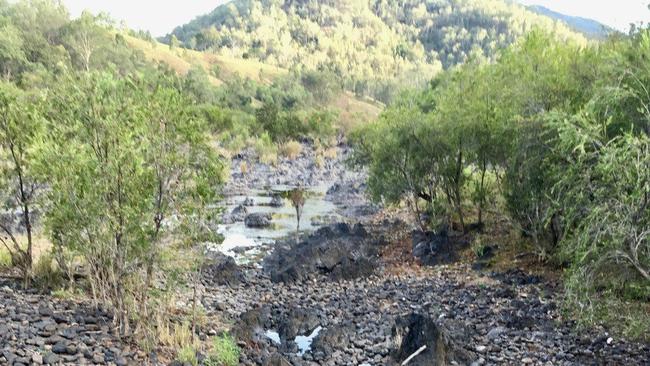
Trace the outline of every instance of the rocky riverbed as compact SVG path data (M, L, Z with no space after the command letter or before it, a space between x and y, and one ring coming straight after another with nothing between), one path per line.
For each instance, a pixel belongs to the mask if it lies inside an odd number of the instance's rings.
M415 365L522 365L650 365L650 349L649 345L630 343L611 336L603 329L577 331L573 322L561 316L558 285L520 270L512 270L502 273L474 271L466 264L441 265L434 267L407 266L396 273L385 266L382 257L370 258L374 269L359 273L351 279L334 279L326 273L313 272L309 264L293 269L303 274L287 280L274 278L282 267L240 269L244 280L235 286L207 286L202 301L204 306L211 311L227 314L234 324L233 330L240 340L244 350L241 363L247 365L398 365L423 345L428 347L408 364ZM407 228L400 222L392 224L367 225L367 236L387 238L397 232L407 233ZM303 348L296 337L314 335L310 347ZM313 238L302 244L322 245L323 240ZM319 258L318 263L327 262L326 258Z
M231 238L228 249L209 251L211 261L204 267L198 293L208 321L197 329L199 338L205 340L225 329L235 336L242 351L240 365L398 365L410 358L408 365L650 365L650 346L613 337L604 329L578 330L572 321L563 317L561 307L561 286L554 280L538 277L516 268L498 273L463 259L469 243L466 237L445 231L422 233L396 215L370 204L365 197L364 173L347 171L343 163L349 152L344 145L320 167L315 166L315 152L306 144L297 160L282 159L275 167L258 163L245 152L233 159L232 178L224 189L225 198L233 203L224 216L225 225L246 225L246 220L256 223L240 236ZM76 302L21 289L16 281L0 280L0 365L70 365L87 364L110 365L161 365L166 363L112 336L111 314L82 301ZM264 230L273 231L286 219L282 201L275 198L279 187L289 188L298 185L321 192L312 204L328 203L332 218L311 223L298 242L286 231L269 237L255 259L240 261ZM249 165L245 173L240 170L243 162ZM257 211L262 217L249 216ZM260 193L254 199L250 192Z
M24 366L29 365L84 365L88 364L124 366L151 363L156 363L155 359L118 339L113 336L111 314L103 309L97 309L86 302L79 302L59 300L50 295L39 294L35 291L23 291L16 280L0 280L0 365Z

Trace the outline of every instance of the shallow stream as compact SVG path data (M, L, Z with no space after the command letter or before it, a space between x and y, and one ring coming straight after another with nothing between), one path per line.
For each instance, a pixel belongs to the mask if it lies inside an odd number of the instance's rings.
M218 246L218 250L235 258L238 263L257 263L278 239L294 236L296 232L296 216L295 209L285 197L283 207L274 207L269 204L275 195L284 196L295 187L280 185L260 189L253 189L244 195L233 195L225 198L224 212L230 212L247 199L253 199L254 205L246 207L248 214L255 213L268 213L272 215L271 226L264 228L248 228L243 221L219 225L218 230L224 238L223 243ZM327 185L305 188L306 198L301 219L300 228L301 236L318 228L340 219L336 206L331 202L325 200Z

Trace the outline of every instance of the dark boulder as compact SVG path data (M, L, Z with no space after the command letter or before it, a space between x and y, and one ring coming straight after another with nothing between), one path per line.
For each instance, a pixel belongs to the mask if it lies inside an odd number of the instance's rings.
M313 311L297 308L291 308L280 323L278 333L283 341L292 340L299 335L305 335L309 334L320 325L320 321Z
M245 217L244 221L246 226L250 228L265 228L270 226L272 217L270 213L251 213Z
M447 326L436 322L428 316L414 313L407 316L398 318L393 329L393 339L398 343L392 354L393 359L400 364L423 347L427 347L408 363L412 366L437 366L453 364L470 364L475 358L473 354L462 347L469 337L465 333L463 327L458 324Z
M412 250L413 256L419 259L422 264L432 266L443 264L448 264L456 262L459 258L458 251L468 246L467 240L459 239L452 240L448 235L446 231L441 231L440 233L415 231L412 234Z
M235 286L245 281L243 273L232 257L219 253L211 253L207 264L202 268L203 285L222 286Z
M324 275L335 281L368 276L373 273L377 265L378 252L383 239L377 240L369 236L363 226L359 224L352 227L346 224L336 224L318 230L303 241L294 245L292 240L282 243L277 243L275 251L264 260L264 269L270 275L272 282L289 282L313 278L319 275Z
M266 366L291 366L291 363L288 361L281 355L277 353L273 353L264 361L263 365Z
M337 324L336 325L332 325L322 331L315 337L311 346L312 352L315 358L320 360L325 359L337 350L343 350L347 349L354 330L353 326Z
M248 214L248 210L247 210L246 206L240 204L231 211L230 217L233 222L237 222L244 221L244 220Z
M264 338L264 327L270 322L271 316L270 309L268 306L264 306L249 310L241 314L232 331L233 336L239 341L249 344L257 342Z
M269 204L269 206L279 208L284 206L285 205L285 201L284 200L281 196L276 194L275 196L274 194Z
M246 197L242 203L243 206L253 206L255 205L255 201L251 198L250 197Z

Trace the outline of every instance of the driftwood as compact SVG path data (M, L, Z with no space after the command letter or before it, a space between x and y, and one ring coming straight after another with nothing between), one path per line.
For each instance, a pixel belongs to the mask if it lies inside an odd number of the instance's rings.
M407 365L410 361L418 355L426 350L427 346L425 345L421 347L407 358L401 364L401 366Z

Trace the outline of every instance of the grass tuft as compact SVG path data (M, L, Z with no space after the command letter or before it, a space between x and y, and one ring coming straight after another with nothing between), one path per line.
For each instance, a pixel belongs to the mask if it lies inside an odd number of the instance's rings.
M206 361L206 365L211 366L234 366L239 364L240 350L236 343L235 339L225 332L223 335L213 338L213 344L208 358Z
M302 152L302 146L299 142L292 140L283 144L280 148L280 152L282 156L286 157L291 160L295 160Z

